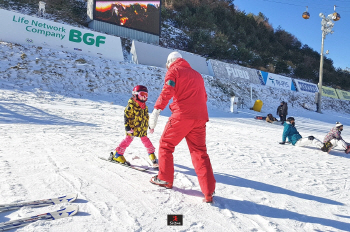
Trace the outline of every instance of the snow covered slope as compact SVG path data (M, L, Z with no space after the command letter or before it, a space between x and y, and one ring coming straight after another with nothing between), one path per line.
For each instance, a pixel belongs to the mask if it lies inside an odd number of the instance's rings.
M134 85L144 84L151 90L148 105L151 110L162 86L165 69L138 65L125 62L115 63L105 60L79 56L49 49L15 45L1 42L0 47L0 204L60 196L69 193L78 193L78 198L73 204L78 204L80 211L74 217L45 222L37 222L16 231L224 231L350 231L349 182L350 156L336 149L327 154L313 147L300 148L289 145L280 145L283 127L252 119L259 113L246 109L240 109L238 114L229 114L229 99L215 83L215 77L204 76L209 99L210 120L207 125L207 144L217 184L213 205L202 203L202 196L185 141L181 141L174 154L175 168L174 189L168 190L150 184L149 179L157 172L142 173L100 160L98 156L106 157L124 137L123 111ZM350 116L342 111L336 112L330 108L321 114L305 110L298 104L289 104L289 115L296 117L296 125L302 136L313 135L321 140L337 120L344 124L343 138L350 142ZM288 100L288 95L278 90L269 91L261 86L255 86L255 94L265 102L262 114L275 111L281 99ZM19 210L0 213L0 223L57 209L61 206L50 206L43 208L32 208L24 207ZM136 139L125 153L126 159L137 166L146 167L147 153L140 140ZM155 131L150 138L156 148L159 144L159 139L170 113L168 109L162 113ZM176 227L167 226L167 214L180 214L184 216L184 225Z

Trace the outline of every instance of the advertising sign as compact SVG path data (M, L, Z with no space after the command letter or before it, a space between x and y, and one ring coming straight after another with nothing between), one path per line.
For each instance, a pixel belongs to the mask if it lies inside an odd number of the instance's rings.
M244 82L248 83L261 84L261 82L257 73L257 70L248 68L234 64L225 63L220 61L214 60L209 60L210 74L221 79L227 79L227 80Z
M23 44L31 44L37 46L49 47L58 50L62 50L92 56L118 61L124 61L120 38L84 29L78 28L63 24L58 23L40 18L33 17L26 15L0 9L0 18L2 23L0 25L0 40L2 41Z
M296 85L297 91L307 93L312 93L312 94L319 91L318 88L319 87L315 84L299 80L295 79L294 80L294 81Z
M93 19L133 29L145 32L156 35L160 35L160 0L156 1L138 0L107 1L106 1L95 0L95 8L94 15Z
M285 89L289 90L296 91L296 89L293 83L291 78L275 74L269 73L262 71L260 71L262 77L264 81L266 86L270 86L272 87Z
M140 41L133 40L131 49L130 54L131 52L133 63L140 64L165 68L166 61L169 54L174 51L174 50L158 46L140 42ZM193 69L202 74L210 75L207 66L206 59L198 55L178 50L178 51L182 56L190 65Z
M333 98L338 99L338 96L334 88L333 88L322 86L322 96L325 96Z
M337 89L336 88L336 92L339 98L339 99L346 100L350 100L350 92L344 91Z

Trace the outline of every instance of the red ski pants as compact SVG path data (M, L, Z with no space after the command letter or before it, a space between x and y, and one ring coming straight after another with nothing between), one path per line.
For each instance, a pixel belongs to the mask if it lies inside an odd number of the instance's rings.
M192 163L196 172L201 189L204 195L212 194L215 190L216 181L214 177L210 159L207 153L206 142L206 120L197 120L183 119L179 120L170 118L166 125L160 141L158 163L159 161L159 169L158 178L161 180L173 183L174 177L174 170L173 153L176 146L180 143L183 138L185 137L189 148L192 160Z

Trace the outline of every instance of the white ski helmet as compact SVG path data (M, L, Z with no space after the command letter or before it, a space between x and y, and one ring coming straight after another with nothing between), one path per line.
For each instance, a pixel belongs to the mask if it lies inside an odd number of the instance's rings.
M175 51L173 52L171 52L168 56L166 64L166 67L169 68L172 62L173 63L176 59L181 58L182 58L182 56L179 52Z

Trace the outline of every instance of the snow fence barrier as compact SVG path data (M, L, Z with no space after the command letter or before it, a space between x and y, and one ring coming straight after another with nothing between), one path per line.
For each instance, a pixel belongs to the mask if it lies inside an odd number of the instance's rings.
M347 100L350 101L350 92L337 89L336 88L336 92L339 98L339 99L343 100Z
M260 73L264 83L264 85L276 88L286 89L287 90L296 91L296 89L292 80L292 78L287 77L262 71L260 71L258 72Z
M175 50L166 48L133 40L131 50L130 52L132 56L132 61L137 64L140 64L165 68L165 63L166 65L168 55ZM193 69L202 74L209 75L209 72L207 67L207 63L205 58L198 55L183 51L179 50L176 50L181 54L184 59L188 62Z

